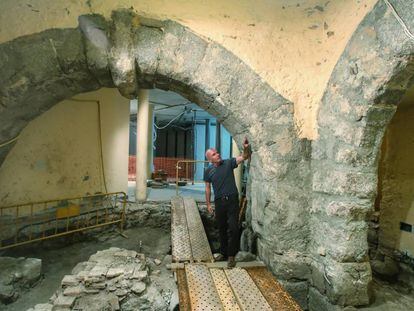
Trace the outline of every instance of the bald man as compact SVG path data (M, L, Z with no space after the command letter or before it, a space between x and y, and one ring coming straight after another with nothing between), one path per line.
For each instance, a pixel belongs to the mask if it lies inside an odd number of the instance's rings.
M211 194L211 183L213 186L214 192L215 214L216 222L219 229L220 247L221 259L228 258L228 267L231 268L235 266L235 256L239 249L239 226L238 222L239 210L239 196L235 181L233 170L241 163L249 157L250 153L249 144L246 137L243 143L243 155L234 158L223 160L215 148L211 148L206 151L206 158L211 164L205 171L204 176L206 195L206 199L208 212L212 214L214 212L210 202Z

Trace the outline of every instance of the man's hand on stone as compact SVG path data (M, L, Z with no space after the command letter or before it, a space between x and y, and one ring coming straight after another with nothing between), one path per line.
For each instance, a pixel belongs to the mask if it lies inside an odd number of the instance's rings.
M247 138L248 137L245 137L243 143L243 155L242 155L244 159L245 160L249 158L251 154L251 152L249 142Z
M249 147L249 143L247 137L245 137L243 143L243 148L245 149Z

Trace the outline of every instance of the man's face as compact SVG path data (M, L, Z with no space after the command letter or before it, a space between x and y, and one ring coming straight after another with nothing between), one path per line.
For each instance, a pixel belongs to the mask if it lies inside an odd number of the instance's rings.
M216 149L210 149L210 151L208 153L208 159L211 163L216 164L221 162L222 160L220 155L217 151Z

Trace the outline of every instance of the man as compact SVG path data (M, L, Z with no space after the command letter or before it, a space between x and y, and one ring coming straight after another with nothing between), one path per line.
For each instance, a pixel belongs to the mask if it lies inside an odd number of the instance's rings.
M222 160L220 155L215 148L211 148L206 151L206 158L212 165L207 168L204 175L204 179L205 183L207 208L209 213L214 213L210 202L211 192L211 183L213 186L215 198L214 200L215 206L215 216L219 231L221 258L228 258L228 267L231 268L235 266L235 257L239 248L239 226L238 222L239 210L239 196L235 181L233 170L241 163L249 157L250 153L249 144L246 137L243 143L243 154L233 159Z

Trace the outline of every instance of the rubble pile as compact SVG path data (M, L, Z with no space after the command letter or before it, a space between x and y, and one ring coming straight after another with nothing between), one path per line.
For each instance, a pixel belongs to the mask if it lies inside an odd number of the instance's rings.
M135 251L112 247L106 250L99 251L91 256L88 261L77 264L70 275L66 275L62 280L61 287L50 299L50 304L39 304L27 311L72 310L86 310L90 311L107 310L172 310L175 299L172 299L174 289L170 290L162 287L155 281L160 274L160 270L152 270L153 266L159 265L162 261L149 259L143 254Z

